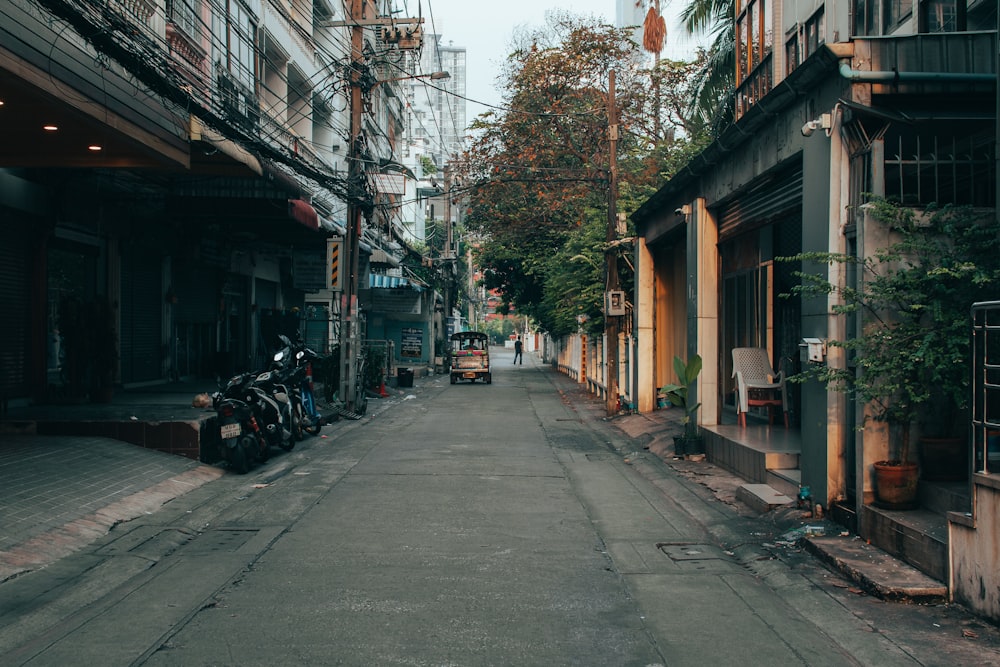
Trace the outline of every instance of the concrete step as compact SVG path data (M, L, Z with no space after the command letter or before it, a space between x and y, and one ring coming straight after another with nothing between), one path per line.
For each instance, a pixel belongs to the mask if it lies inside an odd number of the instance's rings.
M782 493L793 498L797 497L801 483L801 470L797 469L776 469L767 471L767 484Z
M753 509L761 513L765 513L777 507L794 502L794 498L779 492L767 484L743 484L738 487L736 497Z
M796 432L783 429L768 429L767 427L741 428L732 426L703 427L707 458L713 463L726 469L751 483L768 484L767 471L777 469L798 469L800 445Z
M938 581L948 581L948 530L946 517L942 514L924 509L910 510L886 510L870 505L863 508L861 519L866 528L861 534L868 534L872 545L909 564Z
M898 559L854 536L838 536L828 534L824 536L804 538L804 544L808 550L836 568L853 580L864 590L883 599L924 603L938 603L947 601L948 587L941 581Z
M950 512L971 512L971 501L969 481L955 482L941 482L920 480L918 494L920 506L924 509L944 515Z
M143 447L206 462L215 462L221 460L214 412L206 412L193 420L167 419L151 421L135 418L124 420L115 419L63 420L39 420L36 425L37 435L109 437Z

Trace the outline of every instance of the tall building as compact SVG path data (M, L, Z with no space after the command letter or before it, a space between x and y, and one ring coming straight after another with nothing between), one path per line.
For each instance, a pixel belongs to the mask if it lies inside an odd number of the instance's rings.
M404 130L403 162L411 169L417 179L411 196L405 197L400 213L404 239L410 242L424 242L426 231L425 220L440 218L444 207L440 197L444 165L463 152L467 127L466 110L466 48L443 44L441 35L432 34L426 36L415 74L424 76L407 81L407 111ZM448 78L435 78L431 76L441 72L448 72Z
M644 19L652 0L615 0L616 5L615 20L615 26L620 28L630 26L637 26L633 34L633 40L640 45L642 44L642 26Z
M442 167L453 156L460 154L464 148L464 142L467 124L466 113L466 47L456 47L451 42L444 44L441 35L428 35L421 56L420 73L448 72L450 76L446 79L414 79L411 104L415 117L414 136L424 138L426 156L433 158L438 167Z

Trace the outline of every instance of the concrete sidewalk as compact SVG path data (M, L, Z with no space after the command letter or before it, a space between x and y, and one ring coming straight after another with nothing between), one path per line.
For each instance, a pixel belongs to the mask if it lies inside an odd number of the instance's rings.
M151 450L108 438L0 434L0 484L4 490L0 497L0 582L48 564L81 548L105 534L115 525L155 511L165 503L221 476L225 470L182 457Z
M659 458L677 473L710 489L718 501L735 508L743 516L759 519L769 527L779 526L779 539L767 545L775 550L803 548L856 583L859 590L883 599L917 602L940 602L947 600L947 586L904 562L869 544L843 527L823 517L816 518L810 509L801 509L793 502L764 513L750 507L740 499L740 487L747 485L744 480L707 461L691 461L673 454L673 437L682 433L681 419L684 414L679 410L665 409L647 413L614 417L610 422L635 442L634 456L641 451ZM593 417L600 419L604 404L581 393L581 400L590 400Z

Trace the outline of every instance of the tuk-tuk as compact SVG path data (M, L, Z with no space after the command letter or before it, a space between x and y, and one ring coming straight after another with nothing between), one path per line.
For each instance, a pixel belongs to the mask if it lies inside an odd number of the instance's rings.
M466 331L453 334L450 338L451 347L450 351L451 363L450 380L453 385L460 379L466 379L473 382L481 378L488 384L492 382L489 354L489 340L487 334L473 331Z

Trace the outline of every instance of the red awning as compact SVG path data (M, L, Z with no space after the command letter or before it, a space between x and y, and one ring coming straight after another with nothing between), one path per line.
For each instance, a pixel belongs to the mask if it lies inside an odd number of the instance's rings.
M300 199L289 199L289 216L303 225L315 231L319 231L319 219L316 210L308 203Z

